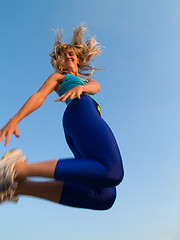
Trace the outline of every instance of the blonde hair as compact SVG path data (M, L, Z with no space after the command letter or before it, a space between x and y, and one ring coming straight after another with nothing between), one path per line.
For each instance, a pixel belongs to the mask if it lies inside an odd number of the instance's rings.
M74 32L73 37L70 44L60 42L63 34L63 30L62 28L61 33L59 36L59 32L57 29L55 39L55 43L53 47L53 51L49 54L51 57L51 62L52 66L56 69L56 71L60 73L65 73L69 71L65 68L64 58L62 54L64 50L69 48L73 49L79 60L78 68L79 72L80 75L89 76L89 77L93 74L94 70L98 70L98 69L90 65L89 62L91 60L97 55L101 53L102 48L98 42L96 41L94 37L88 38L83 44L83 37L86 30L85 26L84 28L85 23L82 23L81 25L75 28L74 27ZM88 71L88 73L84 73L84 71Z

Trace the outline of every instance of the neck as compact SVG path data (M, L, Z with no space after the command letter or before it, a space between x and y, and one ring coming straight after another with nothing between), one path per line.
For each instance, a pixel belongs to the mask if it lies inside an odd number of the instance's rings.
M69 74L73 75L78 77L79 76L78 72L68 71Z
M79 68L73 69L75 68L71 69L68 69L68 73L72 75L79 76L78 69Z

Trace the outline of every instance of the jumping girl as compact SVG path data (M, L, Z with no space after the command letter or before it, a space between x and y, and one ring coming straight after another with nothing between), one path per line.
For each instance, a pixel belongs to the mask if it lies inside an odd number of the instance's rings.
M95 99L95 95L100 89L99 83L89 77L92 75L83 71L97 70L88 64L91 59L101 52L101 48L94 38L89 38L84 44L82 41L85 29L83 23L75 29L71 44L61 43L62 34L56 33L56 39L53 50L50 54L51 58L51 62L56 71L45 81L43 85L36 93L32 95L20 110L9 121L0 131L0 142L5 137L5 146L7 146L12 134L19 138L18 124L19 122L42 105L48 95L54 91L60 96L54 101L59 101L66 102L67 106L63 116L63 126L66 140L75 158L65 159L60 159L44 162L35 163L31 164L26 162L26 159L20 150L16 149L6 153L0 160L0 202L10 201L18 201L18 195L28 195L45 199L68 206L98 210L105 210L111 208L116 198L116 186L123 180L123 167L120 152L117 143L111 130L101 116L99 106ZM28 181L26 177L44 177L52 180L47 181ZM87 80L82 76L88 76Z

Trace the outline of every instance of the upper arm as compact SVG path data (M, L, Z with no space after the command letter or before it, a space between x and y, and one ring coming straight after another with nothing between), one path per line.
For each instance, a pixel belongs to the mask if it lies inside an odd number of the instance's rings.
M63 81L64 76L58 73L53 73L53 74L49 76L49 77L40 88L37 92L37 94L39 94L42 99L44 99L52 92L56 89L57 84L59 84L59 82Z

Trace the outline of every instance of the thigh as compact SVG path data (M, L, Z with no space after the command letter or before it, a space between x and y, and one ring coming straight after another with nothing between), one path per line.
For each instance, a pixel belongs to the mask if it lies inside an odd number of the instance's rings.
M69 105L63 120L63 124L66 132L71 138L75 147L81 156L84 158L97 160L98 161L110 169L113 166L118 168L122 168L122 162L120 152L115 138L110 128L107 124L99 115L97 111L96 106L93 100L89 96L83 95L80 100L75 98Z
M62 181L70 181L71 183L84 184L91 186L111 187L119 184L122 180L124 172L120 152L114 136L111 130L104 120L98 114L95 104L91 98L87 96L82 96L81 99L74 99L66 109L63 119L63 123L65 134L68 144L75 156L75 160L71 159L62 160L58 161L55 171L55 178Z
M65 133L65 138L67 143L73 154L75 158L81 159L82 157L82 156L78 150L74 142L73 141L72 137L68 134Z

